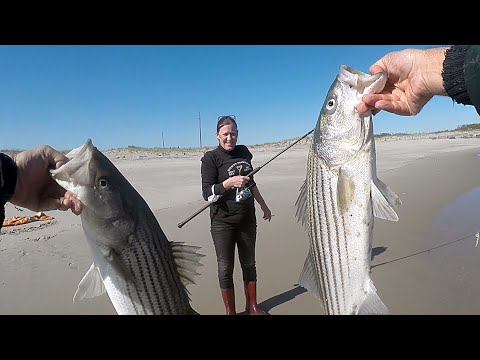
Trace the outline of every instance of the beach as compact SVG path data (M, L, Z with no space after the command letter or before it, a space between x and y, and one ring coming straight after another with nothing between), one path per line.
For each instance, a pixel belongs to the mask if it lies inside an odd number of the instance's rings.
M480 210L475 206L476 190L480 185L480 138L449 138L423 136L377 139L376 144L378 177L398 195L404 204L397 210L399 221L393 223L375 218L371 275L379 295L392 315L423 314L480 314L480 283L476 280L480 272L480 246L476 246L476 234L480 229ZM51 221L40 221L18 226L2 228L0 238L0 314L116 314L107 294L73 303L72 299L78 284L90 266L92 259L83 234L80 217L68 212L50 211L45 213L56 218ZM305 177L309 142L303 141L282 154L255 175L255 180L273 215L271 222L263 221L261 209L256 205L258 227L257 246L258 300L261 307L272 315L324 315L323 305L297 283L309 246L306 230L296 221L294 205ZM189 285L192 307L202 315L223 315L224 309L218 284L216 259L209 229L209 208L180 228L176 226L206 204L201 195L200 161L202 151L170 154L149 153L125 149L121 151L111 150L105 153L148 203L169 240L199 246L205 255L194 285ZM278 145L252 147L254 167L262 165L290 144L286 142ZM244 310L245 302L240 266L236 255L235 274L236 304L239 314ZM35 213L6 204L6 218L24 215L30 216Z

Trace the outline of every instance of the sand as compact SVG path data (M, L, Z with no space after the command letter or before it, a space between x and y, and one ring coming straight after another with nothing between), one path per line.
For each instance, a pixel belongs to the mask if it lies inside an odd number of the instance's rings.
M374 228L372 276L380 296L393 315L412 314L480 314L480 285L476 279L480 273L480 246L476 247L477 216L475 206L466 200L450 215L439 218L452 202L480 185L479 171L480 167L480 138L433 139L419 138L377 140L377 165L379 178L389 185L402 199L404 205L398 210L399 221L395 223L376 219ZM70 212L49 211L56 220L2 228L0 238L0 314L116 314L107 295L74 303L72 299L79 282L91 264L91 258L81 227L81 219ZM307 253L308 243L306 232L296 220L294 204L305 176L308 143L303 142L294 146L256 174L255 179L274 216L270 223L261 219L261 211L257 204L258 233L257 244L258 297L259 304L272 315L322 315L323 305L297 283ZM180 229L176 225L206 204L201 197L199 152L160 155L135 151L111 151L105 152L148 203L169 239L200 246L205 256L196 285L189 285L193 306L201 315L225 314L218 286L215 254L209 231L208 208ZM253 147L253 166L262 165L289 144ZM242 312L245 303L240 267L237 260L234 274L236 289L237 311ZM34 215L31 211L7 204L5 216ZM460 220L469 218L467 225Z

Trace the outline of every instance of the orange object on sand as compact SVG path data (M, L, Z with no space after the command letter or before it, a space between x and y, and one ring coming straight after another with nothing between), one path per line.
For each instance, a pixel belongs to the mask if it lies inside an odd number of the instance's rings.
M42 212L38 212L33 216L27 217L29 216L14 216L8 219L3 221L3 227L11 226L15 226L37 221L44 221L53 220L54 218L45 214Z

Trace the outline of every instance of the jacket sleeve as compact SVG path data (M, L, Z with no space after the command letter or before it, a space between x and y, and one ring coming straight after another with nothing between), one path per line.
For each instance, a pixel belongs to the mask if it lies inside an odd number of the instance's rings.
M0 153L0 228L2 227L5 216L5 205L8 200L13 196L16 184L17 176L17 169L15 164L11 158L7 155L3 153Z
M467 52L464 66L466 87L469 94L471 100L476 109L478 114L480 115L480 46L476 45L475 46L471 46Z
M470 105L474 105L478 114L480 115L480 46L476 45L455 45L446 50L445 59L443 66L442 76L445 89L448 95L458 104Z
M215 162L214 158L211 153L206 152L201 161L201 167L202 189L202 195L204 200L208 201L208 197L213 194L212 191L212 186L214 186L215 195L222 195L225 191L222 183L217 184L218 178L218 169Z

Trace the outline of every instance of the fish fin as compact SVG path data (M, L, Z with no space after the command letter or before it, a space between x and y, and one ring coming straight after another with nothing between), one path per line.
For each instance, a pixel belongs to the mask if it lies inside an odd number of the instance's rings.
M355 183L352 177L348 176L348 174L340 168L338 173L337 188L337 205L339 210L341 214L344 214L348 209L353 199L354 195L355 187Z
M297 218L297 222L301 222L302 225L305 226L308 220L307 211L307 191L306 180L305 180L300 189L300 193L295 203L296 208L296 212L295 217Z
M371 185L372 190L371 192L373 212L374 216L383 219L391 221L398 221L398 216L394 209L402 204L400 199L389 187L377 178L372 180Z
M375 287L372 281L370 280L368 288L366 297L360 306L358 312L359 315L374 314L388 314L388 310L387 308L378 295Z
M180 276L180 280L185 287L190 284L195 284L194 277L199 274L196 270L203 265L199 260L206 255L197 252L201 247L189 245L186 245L182 242L176 242L170 241L170 243L175 263Z
M311 255L311 251L309 251L299 278L299 285L312 293L314 297L322 301L323 301L323 295L322 297L321 287L315 275L315 269Z
M93 262L89 269L79 283L76 291L73 298L74 303L79 300L86 298L91 298L105 294L106 290L98 268Z
M128 283L132 285L134 284L135 280L134 276L130 270L117 252L112 248L108 247L104 247L101 251L102 254L108 262L112 269L118 274Z

